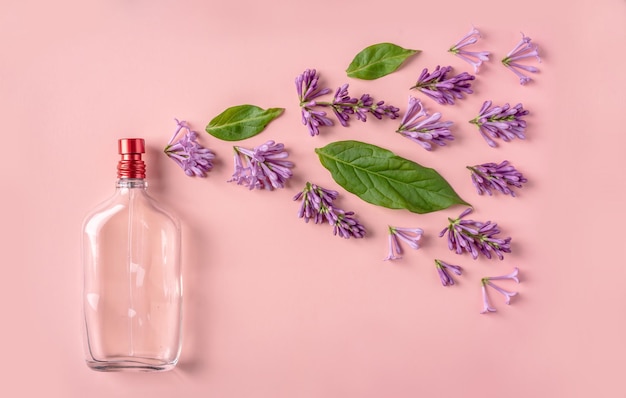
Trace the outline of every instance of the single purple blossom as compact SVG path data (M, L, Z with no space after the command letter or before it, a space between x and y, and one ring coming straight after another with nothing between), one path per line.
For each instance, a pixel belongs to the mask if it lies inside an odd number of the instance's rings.
M198 135L197 132L191 130L186 121L175 120L177 124L177 129L165 148L164 152L182 168L186 175L191 176L205 177L207 172L211 170L213 166L212 160L215 158L215 154L209 149L202 146L197 140ZM181 131L185 131L183 135L178 141L174 141Z
M491 306L488 296L487 291L485 284L482 284L481 286L483 302L483 308L481 312L481 314L483 314L491 312L496 312L496 308L492 307Z
M311 136L318 135L320 127L333 125L333 121L326 116L326 112L312 109L316 106L327 106L322 104L318 104L314 99L332 92L329 88L318 88L319 77L315 69L306 69L302 74L295 78L295 82L300 103L302 118L302 123L307 126Z
M389 253L385 260L393 260L402 258L401 255L403 251L399 243L399 239L415 250L419 249L419 242L424 232L421 228L412 228L388 226L389 236L388 234L389 248Z
M488 163L472 166L467 166L471 173L471 179L479 195L486 193L491 196L493 190L499 191L506 195L510 195L515 198L515 193L512 187L522 188L522 184L527 182L527 179L512 165L506 160L499 164L493 163Z
M346 239L352 237L357 238L361 238L365 236L366 230L354 216L355 213L351 211L347 212L334 206L333 203L338 197L338 192L333 190L329 190L312 183L307 182L304 189L294 196L292 200L301 200L301 205L298 214L298 218L303 218L307 222L312 219L317 225L326 222L333 226L333 234L338 235Z
M452 265L440 260L434 259L438 273L443 286L451 286L455 284L454 280L450 274L452 272L457 275L462 275L462 268L457 265Z
M513 140L514 138L525 139L526 121L521 118L529 114L529 111L524 109L520 102L512 108L507 102L502 106L492 106L492 101L487 100L483 103L478 116L471 120L470 123L475 124L479 129L480 133L487 142L489 146L496 147L497 145L493 138L499 138L506 142Z
M415 86L410 88L417 89L431 98L440 104L454 104L456 99L460 99L464 97L463 93L468 94L474 93L471 89L471 82L475 77L466 72L450 77L447 75L453 70L451 66L440 67L439 64L431 74L426 67L421 73Z
M476 43L481 36L479 31L475 28L473 28L455 44L451 47L448 51L458 56L465 61L471 64L474 68L474 72L477 73L483 61L489 61L490 52L486 51L473 52L462 49L465 47Z
M235 181L239 185L244 185L251 189L266 189L271 190L284 187L286 182L292 175L291 169L294 165L292 162L285 160L288 156L288 152L284 151L284 145L270 140L259 146L249 149L238 146L234 146L234 172L232 177L229 182Z
M430 151L433 143L440 146L446 146L445 140L455 140L450 130L450 126L454 123L450 121L440 121L442 115L439 112L429 115L419 99L409 96L408 108L403 117L400 125L396 132L420 145L425 149Z
M517 295L519 293L509 291L504 289L497 285L492 282L492 280L504 280L508 279L513 280L518 283L520 283L518 276L519 270L516 266L513 271L509 274L500 276L492 277L485 277L481 279L481 285L483 297L483 309L481 313L493 312L497 310L491 307L489 303L486 288L488 286L492 288L501 294L505 297L505 304L509 305L512 297Z
M512 241L510 237L503 239L496 237L500 232L496 223L492 223L488 221L484 223L472 220L466 220L462 218L471 213L472 209L468 208L456 219L449 219L449 225L440 232L439 236L442 237L447 233L448 237L448 246L450 250L454 250L457 254L470 253L473 259L477 259L480 253L491 260L493 253L501 260L504 258L503 254L511 252L510 242Z
M528 58L535 57L539 63L541 60L538 53L538 49L537 45L531 42L531 38L526 36L522 32L522 38L518 44L508 53L506 57L501 60L502 64L516 74L520 81L521 86L533 80L520 71L522 70L531 73L537 73L539 69L533 66L521 64L516 62Z

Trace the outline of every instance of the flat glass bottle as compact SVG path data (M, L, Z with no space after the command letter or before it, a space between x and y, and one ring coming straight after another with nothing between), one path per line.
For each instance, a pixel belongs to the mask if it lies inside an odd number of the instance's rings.
M180 257L180 227L177 219L158 205L148 194L142 155L145 151L144 139L119 139L118 147L121 158L119 162L115 195L95 209L84 221L82 237L82 258L84 270L84 286L83 299L85 335L84 341L87 366L95 370L106 371L134 370L149 371L162 371L174 368L178 360L181 348L182 284Z

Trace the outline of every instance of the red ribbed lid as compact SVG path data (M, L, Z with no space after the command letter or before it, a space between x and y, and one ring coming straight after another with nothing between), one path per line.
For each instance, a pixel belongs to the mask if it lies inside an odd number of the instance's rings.
M121 156L121 160L118 162L117 171L117 178L145 178L145 164L142 158L142 154L145 153L145 141L141 138L124 138L118 140L118 152Z

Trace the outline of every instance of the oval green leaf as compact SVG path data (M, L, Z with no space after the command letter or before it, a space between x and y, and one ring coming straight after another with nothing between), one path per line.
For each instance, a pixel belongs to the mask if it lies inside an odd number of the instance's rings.
M324 147L315 149L323 166L329 170L334 180L346 190L356 195L365 201L376 205L394 209L406 209L412 212L422 214L445 209L456 204L470 205L457 194L446 180L434 169L424 167L414 162L398 156L390 151L377 146L357 141L341 141L331 143Z
M357 54L346 70L347 76L367 80L373 80L389 74L397 70L404 61L411 56L419 52L418 50L405 49L397 45L390 43L379 43L367 47Z
M258 134L273 120L282 114L285 108L270 108L266 110L254 105L238 105L227 109L210 121L206 128L206 132L217 138L227 141L237 141L252 137Z

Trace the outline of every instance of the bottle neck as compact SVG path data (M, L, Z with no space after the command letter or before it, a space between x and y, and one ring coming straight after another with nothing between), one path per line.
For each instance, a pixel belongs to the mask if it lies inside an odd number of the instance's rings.
M148 185L145 178L119 178L116 182L116 189L146 189Z

